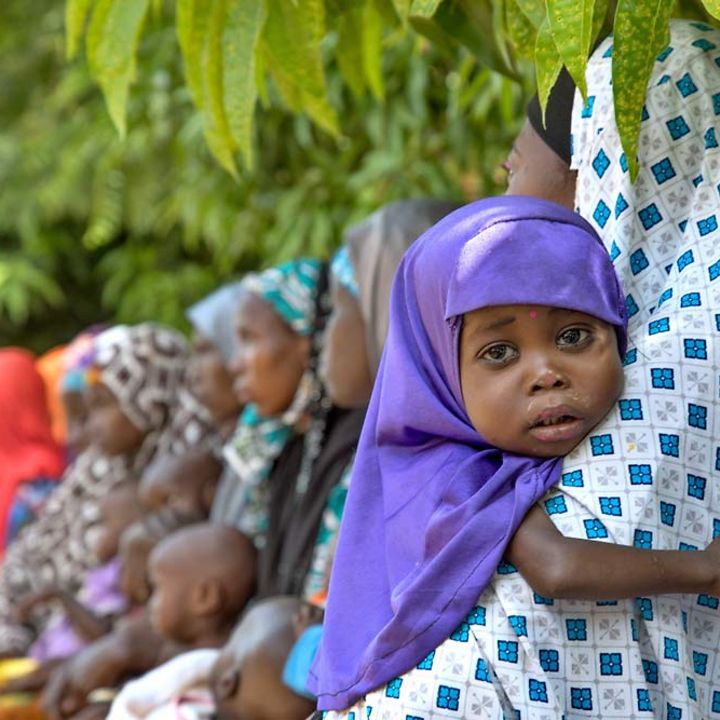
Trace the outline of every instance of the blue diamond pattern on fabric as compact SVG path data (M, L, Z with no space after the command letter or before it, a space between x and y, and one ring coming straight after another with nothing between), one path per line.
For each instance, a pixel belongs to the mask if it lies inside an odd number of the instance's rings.
M714 214L710 216L697 222L698 230L701 236L705 236L712 232L716 231L718 229L718 225L716 216Z
M716 136L715 128L711 127L706 132L704 136L705 148L709 149L718 148L718 142Z
M713 519L713 539L717 538L720 534L720 519ZM720 448L716 453L716 470L717 468L718 461L720 454Z
M679 544L679 548L677 548L681 551L688 552L693 552L698 550L698 546L690 544L684 542L680 542Z
M662 501L660 503L660 517L662 523L669 526L673 526L675 517L676 510L676 506L674 504Z
M707 52L716 48L715 44L704 38L700 38L695 40L690 44L701 49Z
M703 179L703 175L701 174L693 178L692 182L694 187L696 187L696 188L702 183Z
M550 515L561 514L567 512L567 508L564 496L556 496L545 501L546 512Z
M673 292L672 288L667 288L669 289L664 290L660 296L658 300L658 308L665 302L673 296Z
M466 622L470 625L486 625L486 608L479 606L475 606L470 612L466 618Z
M596 518L591 519L587 519L583 521L587 538L590 539L604 538L608 537L607 530L601 521Z
M648 549L652 548L653 536L653 532L646 530L637 529L634 531L633 544L635 547Z
M650 322L648 326L648 334L653 335L670 331L670 323L668 317L664 317Z
M652 484L652 477L651 466L648 464L629 464L629 471L631 485L648 485Z
M513 628L519 637L528 636L527 627L527 620L525 616L521 615L509 615L508 620L510 624Z
M651 170L655 178L656 182L660 185L676 176L676 173L672 164L669 158L665 158L651 166Z
M713 106L714 111L715 115L720 115L720 93L717 93L712 96Z
M620 165L623 171L626 172L628 171L628 166L627 159L625 153L622 153L619 160Z
M658 682L658 668L657 663L652 661L642 659L642 665L644 674L646 681L650 683L657 684Z
M542 605L546 605L550 606L554 605L554 599L544 597L536 593L533 593L533 600L535 604Z
M592 696L592 692L591 688L579 688L571 687L571 705L574 709L585 710L593 710Z
M648 690L644 688L638 688L636 692L637 694L637 708L639 712L648 711L652 711L652 706Z
M498 574L504 575L516 573L518 572L517 568L511 563L506 561L502 561L498 566L497 570Z
M691 474L687 474L688 486L687 494L692 497L702 500L705 496L705 492L707 484L706 478Z
M673 51L674 50L672 46L667 46L656 58L658 62L664 62L667 58Z
M590 437L592 456L609 455L614 454L614 448L611 435L610 434L594 435Z
M558 651L550 649L541 649L539 652L539 658L540 664L544 671L549 672L555 672L559 671L559 655Z
M583 641L587 640L587 623L585 619L566 619L565 623L566 625L566 632L568 641Z
M667 720L682 720L682 710L679 708L674 706L667 702L667 711L666 716Z
M623 360L623 366L626 367L636 362L637 360L637 349L634 348L627 351L624 359Z
M640 613L645 620L649 621L653 620L654 616L653 607L652 602L650 598L636 598L636 604Z
M666 121L666 125L673 140L677 141L689 133L690 130L682 114L670 120Z
M677 262L678 270L681 271L694 262L694 256L692 250L687 250L678 258Z
M583 474L582 470L576 470L570 472L564 473L561 477L561 481L562 485L569 487L584 487Z
M602 178L605 173L610 165L610 161L605 152L601 149L597 154L593 160L592 165L598 177Z
M629 207L628 203L622 194L623 193L619 193L615 205L615 211L614 209L616 219ZM612 253L610 258L616 259L612 257Z
M679 457L679 436L675 434L659 433L660 449L662 454L675 457Z
M586 119L592 117L594 106L595 100L595 96L588 96L588 97L581 112L581 118Z
M546 683L530 677L529 682L529 696L531 701L547 703L548 701Z
M694 670L697 674L705 676L707 670L708 654L696 651L693 651L693 664Z
M712 701L712 711L720 714L720 691L714 691Z
M612 57L613 45L611 44L608 48L603 55L604 58L608 58Z
M720 600L716 597L710 595L704 594L698 595L697 605L717 610L720 605Z
M432 650L416 667L420 670L431 670L433 666L435 655L435 650Z
M622 509L620 497L599 497L600 505L600 509L602 514L614 516L622 516Z
M709 277L711 281L713 281L720 277L720 260L718 260L708 268Z
M697 700L697 695L695 682L693 678L687 677L686 680L687 680L688 694L691 699Z
M600 669L601 675L619 676L623 674L622 657L621 653L600 653L599 656Z
M651 383L653 388L658 389L675 389L674 372L673 368L651 368Z
M685 98L692 94L694 94L698 89L691 76L689 73L685 73L676 83L676 85L683 98Z
M492 681L487 665L484 659L478 658L476 665L475 674L475 678L480 681L491 683Z
M451 639L460 642L467 642L469 637L469 625L465 622L461 622L456 628L450 636Z
M628 398L619 400L619 404L622 420L642 420L643 416L641 400L636 398Z
M639 312L639 308L636 302L631 294L626 295L626 308L629 319Z
M680 297L680 301L681 307L698 307L702 305L701 300L700 294L697 292L693 292L691 293L687 293Z
M663 656L667 659L675 660L679 660L679 656L678 641L675 639L667 637L664 637L664 649Z
M498 640L498 659L505 662L516 663L518 662L518 643L515 641Z
M457 711L459 707L460 689L455 687L444 685L439 685L436 701L436 707L443 709L447 709Z
M686 358L707 360L707 344L704 339L686 338L683 340L684 350L684 354Z
M399 698L400 694L400 690L403 682L403 678L398 677L391 680L387 683L385 693L387 697L395 698Z
M601 199L599 200L595 209L593 213L593 218L601 228L604 228L607 222L610 217L610 209L605 202Z
M688 423L691 427L695 427L701 429L707 429L707 407L690 403L688 405Z
M630 254L630 267L633 274L636 275L649 266L649 262L643 250L639 249Z
M612 261L616 260L617 258L621 253L621 252L619 248L615 242L613 241L610 248L610 257ZM617 211L616 213L616 218L617 216Z
M662 217L655 203L652 203L639 211L638 215L645 230L649 230L650 229L662 221Z

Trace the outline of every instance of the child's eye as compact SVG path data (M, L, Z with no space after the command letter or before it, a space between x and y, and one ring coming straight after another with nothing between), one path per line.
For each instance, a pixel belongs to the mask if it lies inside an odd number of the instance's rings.
M493 364L506 364L516 357L518 354L517 350L511 345L504 343L499 343L494 345L493 345L481 352L480 359Z
M588 330L577 327L573 327L561 331L557 338L557 345L560 347L577 347L585 344L591 339L592 333Z

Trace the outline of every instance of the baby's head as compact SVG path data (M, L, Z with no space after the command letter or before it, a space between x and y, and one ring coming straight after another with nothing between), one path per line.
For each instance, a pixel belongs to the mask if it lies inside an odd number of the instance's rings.
M100 525L94 540L94 549L97 560L101 563L107 563L118 554L120 537L127 528L141 517L141 509L138 499L137 483L129 481L117 487L101 498L99 504L101 520Z
M161 542L152 552L149 562L149 572L153 592L150 602L151 621L156 631L167 639L184 644L190 644L202 641L204 637L216 637L232 628L254 590L256 574L256 551L252 541L232 527L204 523L179 530Z
M261 601L251 607L241 621L224 647L212 673L211 686L217 709L218 720L302 720L310 715L314 707L314 703L294 693L282 680L284 664L295 641L293 622L299 606L299 601L289 597L276 597Z
M507 196L479 201L454 212L427 232L406 255L393 288L394 317L391 326L392 350L385 362L395 378L414 370L413 381L430 391L423 414L436 420L417 424L445 437L474 444L480 441L508 452L535 457L556 457L568 454L614 405L622 389L622 362L627 340L625 298L608 254L592 227L576 214L553 203L528 197ZM442 409L449 424L444 424L437 413Z
M222 467L219 461L210 450L196 449L181 455L166 454L157 457L146 469L141 480L139 491L140 501L146 509L154 511L170 508L186 516L208 516Z

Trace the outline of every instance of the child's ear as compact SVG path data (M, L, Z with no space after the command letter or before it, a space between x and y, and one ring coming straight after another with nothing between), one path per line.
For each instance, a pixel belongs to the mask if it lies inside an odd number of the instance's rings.
M208 579L197 584L193 589L191 599L191 606L195 613L199 615L208 615L219 612L222 608L223 604L223 594L222 585L217 579Z

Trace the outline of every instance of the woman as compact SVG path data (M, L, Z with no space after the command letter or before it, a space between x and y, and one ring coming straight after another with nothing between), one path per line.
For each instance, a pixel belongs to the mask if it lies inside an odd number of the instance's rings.
M18 522L19 509L16 505L19 495L40 492L44 498L54 488L62 474L65 464L62 450L53 438L47 405L44 383L35 366L35 358L27 351L17 348L0 349L0 378L4 379L0 387L0 417L4 426L0 432L0 531L0 558L7 545L13 540L23 523ZM17 508L13 522L13 506Z
M5 655L23 653L46 618L38 618L33 629L15 622L12 608L21 596L53 583L76 592L93 560L94 528L99 517L98 502L112 488L129 478L136 478L156 453L175 452L207 442L211 436L205 416L189 400L184 388L187 348L183 338L173 331L149 323L132 327L118 326L103 333L94 340L88 378L89 432L92 444L67 471L59 488L51 497L36 522L26 528L8 553L0 573L0 652Z
M714 61L720 33L702 24L673 22L670 47L657 58L650 83L640 143L640 178L631 185L613 117L609 39L599 46L588 67L589 106L576 108L573 129L580 212L593 221L623 277L628 303L630 346L626 362L626 388L617 407L565 462L560 484L545 500L545 508L563 534L648 547L691 549L706 546L715 532L718 502L708 483L718 469L712 437L717 378L707 367L718 363L713 334L717 301L717 228L711 219L717 212L718 163L713 100L720 90L720 70ZM480 598L474 615L422 663L380 691L398 700L398 710L418 718L447 717L606 717L707 718L720 708L720 696L713 685L719 627L716 599L706 596L670 596L604 603L556 601L535 595L511 565L500 567L493 584ZM471 647L481 658L470 665Z

